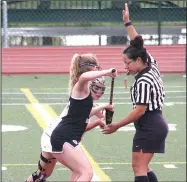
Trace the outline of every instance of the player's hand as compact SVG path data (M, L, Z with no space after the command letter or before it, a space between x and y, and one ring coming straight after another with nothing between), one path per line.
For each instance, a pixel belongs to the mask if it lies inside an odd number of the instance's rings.
M104 119L105 118L101 118L99 122L99 126L101 129L105 129L104 128L106 125Z
M113 133L117 131L119 127L117 122L113 122L113 123L106 125L102 131L103 134L109 134Z
M114 68L112 68L106 71L108 72L106 75L111 77L114 78L117 76L117 70ZM114 70L115 70L115 71L114 72Z
M129 11L127 3L126 2L124 8L125 8L122 12L122 17L124 24L129 22L130 21L129 18Z
M105 107L106 110L113 111L114 109L114 104L106 104Z

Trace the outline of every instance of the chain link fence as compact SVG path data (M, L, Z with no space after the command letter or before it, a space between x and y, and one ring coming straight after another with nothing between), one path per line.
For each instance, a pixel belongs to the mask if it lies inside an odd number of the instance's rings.
M24 46L65 46L88 45L122 45L130 43L126 31L123 25L121 15L124 6L124 0L7 0L2 2L2 8L3 14L2 19L3 25L2 29L3 47ZM125 1L128 3L130 12L130 17L138 32L143 35L146 45L155 45L186 44L186 0L170 1L163 1L159 0L155 1L143 1L135 0L133 1Z

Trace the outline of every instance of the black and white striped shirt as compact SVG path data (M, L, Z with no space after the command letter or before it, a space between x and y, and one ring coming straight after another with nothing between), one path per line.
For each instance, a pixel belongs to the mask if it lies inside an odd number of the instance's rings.
M164 101L165 94L164 93L163 82L161 78L160 72L159 72L157 63L151 55L151 54L148 53L148 62L150 63L149 67L146 68L138 73L135 77L135 81L132 87L131 88L131 99L133 104L133 108L137 107L135 106L138 105L147 105L147 111L162 110L163 105Z

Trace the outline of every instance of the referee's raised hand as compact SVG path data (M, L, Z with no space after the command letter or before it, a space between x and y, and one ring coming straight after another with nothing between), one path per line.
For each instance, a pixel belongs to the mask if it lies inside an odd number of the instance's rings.
M122 12L122 17L124 24L128 23L130 21L129 18L129 11L127 3L125 3L124 10Z

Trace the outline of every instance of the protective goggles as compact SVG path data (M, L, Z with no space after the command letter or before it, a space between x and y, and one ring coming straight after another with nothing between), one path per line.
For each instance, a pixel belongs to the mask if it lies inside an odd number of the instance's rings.
M99 93L104 94L106 87L100 87L96 85L91 85L90 87L93 92L95 93Z

